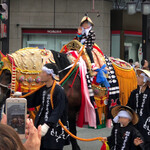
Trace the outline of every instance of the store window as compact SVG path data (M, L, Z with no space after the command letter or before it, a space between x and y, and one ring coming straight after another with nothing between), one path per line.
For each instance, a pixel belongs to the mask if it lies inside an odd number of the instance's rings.
M111 56L116 58L120 58L120 31L112 31L112 35L111 44Z
M67 44L69 42L75 38L76 34L77 31L74 29L68 29L70 30L64 29L23 29L22 32L23 47L38 47L42 49L44 48L52 50L60 51L63 45Z
M140 55L141 51L142 43L142 32L130 31L124 31L124 35L123 39L121 39L120 35L120 31L112 31L111 42L111 56L116 58L120 58L121 48L121 46L123 46L122 49L124 50L123 54L124 52L124 58L121 58L128 62L130 60L128 59L133 59L134 63L136 61L141 61L142 57L142 55ZM125 40L124 41L124 45L122 45L120 45L121 40Z
M139 54L138 52L141 47L142 43L142 34L141 32L129 31L125 31L124 34L124 48L125 46L124 57L125 61L128 61L129 59L133 59L134 63L136 61L139 61Z

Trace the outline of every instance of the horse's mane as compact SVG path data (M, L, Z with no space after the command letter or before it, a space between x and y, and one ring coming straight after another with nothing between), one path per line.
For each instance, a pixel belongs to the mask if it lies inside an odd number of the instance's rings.
M51 50L52 53L55 61L57 65L59 70L63 70L65 68L70 65L70 63L68 59L66 54L57 52L53 50ZM66 71L63 72L66 73Z

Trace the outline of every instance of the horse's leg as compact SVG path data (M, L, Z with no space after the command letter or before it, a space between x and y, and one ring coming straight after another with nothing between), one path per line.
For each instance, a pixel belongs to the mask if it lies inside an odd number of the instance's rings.
M71 85L74 78L74 76L72 76L65 85L64 87L68 100L69 107L68 108L68 116L69 124L70 132L74 134L75 135L77 134L76 125L76 118L77 112L79 112L81 104L81 98L82 96L80 91L81 91L80 77L78 75L77 77L72 88L70 88L70 84ZM72 146L72 150L80 150L80 148L78 144L77 143L76 139L73 139L72 137L70 138Z
M70 112L69 110L69 124L70 132L75 135L77 134L76 125L76 114L77 112L76 111L72 112L73 111ZM70 136L70 140L72 145L72 150L80 150L80 148L77 142L77 140L71 137Z

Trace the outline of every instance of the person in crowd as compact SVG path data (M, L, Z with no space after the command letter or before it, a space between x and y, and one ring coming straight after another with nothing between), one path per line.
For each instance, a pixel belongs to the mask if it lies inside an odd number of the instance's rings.
M143 138L140 133L133 125L137 124L138 122L138 117L136 113L130 107L126 106L116 105L118 106L113 107L111 112L113 117L114 117L113 122L114 122L114 126L113 128L110 136L106 138L105 136L103 141L108 141L108 144L111 150L144 150L144 145L143 147L144 141L143 143Z
M133 59L129 59L129 63L132 67L133 65Z
M150 148L150 89L148 85L148 83L150 76L150 71L147 70L137 69L137 76L138 88L132 91L129 99L128 102L127 106L130 106L139 116L139 123L135 126L140 132L144 138L145 146L145 150L149 150Z
M148 80L148 85L150 89L150 77Z
M135 62L134 64L134 68L135 70L140 68L140 66L139 62Z
M81 21L80 26L78 29L77 38L84 46L85 44L86 51L91 61L92 66L92 70L94 70L98 69L95 64L94 61L92 53L94 42L95 44L95 39L96 39L94 30L92 29L94 25L92 21L88 16L84 16Z
M142 69L149 70L150 70L149 66L149 62L147 60L143 59L142 59L141 63Z
M69 142L69 138L67 133L64 130L64 129L58 124L59 118L66 127L68 124L68 101L66 97L65 93L63 89L60 85L56 84L54 88L53 96L53 100L52 98L54 108L52 108L51 97L50 93L51 93L52 88L55 84L57 79L59 79L57 66L56 65L52 63L48 63L43 66L41 74L41 81L45 83L46 85L41 88L31 95L26 97L27 101L28 108L32 108L40 105L40 108L37 115L36 114L35 123L35 127L37 127L41 125L42 136L41 143L41 150L62 150L65 144Z
M0 124L0 150L26 150L26 149L23 145L20 138L19 137L19 136L12 127L8 126L9 125Z
M38 127L38 129L36 129L33 123L33 121L28 119L26 123L26 131L27 139L25 143L23 144L17 132L11 127L7 125L7 118L5 114L4 114L0 124L0 150L40 150L41 140L41 126Z

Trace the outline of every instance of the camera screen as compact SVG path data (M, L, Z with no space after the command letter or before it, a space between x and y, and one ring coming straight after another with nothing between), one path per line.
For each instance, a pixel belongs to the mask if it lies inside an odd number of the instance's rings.
M18 134L25 134L25 103L7 103L7 124L14 128Z

